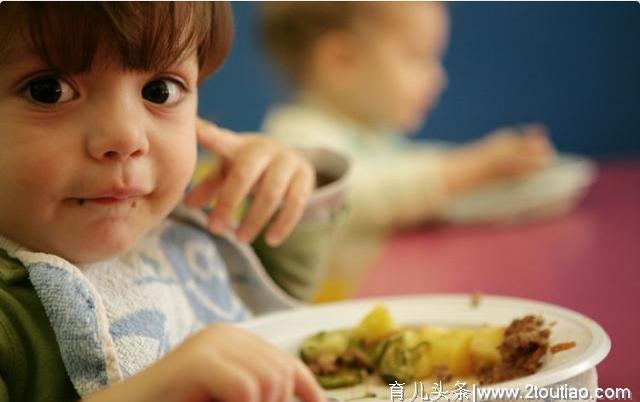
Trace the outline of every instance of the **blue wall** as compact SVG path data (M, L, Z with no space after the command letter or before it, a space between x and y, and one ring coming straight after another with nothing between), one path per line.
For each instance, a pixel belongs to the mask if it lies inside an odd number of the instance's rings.
M540 120L549 126L553 140L561 150L603 157L614 156L640 156L640 4L636 2L619 3L451 3L450 10L452 21L451 43L445 61L450 83L439 104L419 134L419 138L432 138L460 141L471 139L501 125ZM266 61L257 39L256 18L259 6L254 3L233 3L236 20L236 42L230 58L220 72L204 84L201 94L200 113L234 130L256 130L268 105L284 96L276 74Z

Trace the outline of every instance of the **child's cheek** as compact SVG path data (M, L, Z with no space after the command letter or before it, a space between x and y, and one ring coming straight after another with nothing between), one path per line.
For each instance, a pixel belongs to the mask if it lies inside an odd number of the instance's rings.
M16 168L16 176L19 180L19 184L22 190L37 194L48 193L54 191L55 184L59 182L62 172L62 167L67 162L62 158L58 158L46 153L40 153L31 157L24 158Z
M197 148L195 136L183 135L180 139L164 145L162 155L156 160L158 184L175 197L180 198L193 174L196 165L197 153Z

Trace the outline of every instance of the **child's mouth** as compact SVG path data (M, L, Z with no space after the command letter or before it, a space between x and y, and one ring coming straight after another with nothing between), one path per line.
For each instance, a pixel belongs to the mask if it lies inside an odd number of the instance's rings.
M79 206L80 205L82 205L87 201L93 202L101 204L111 204L129 200L127 198L123 199L124 198L104 197L100 197L102 198L84 199L78 199Z
M130 188L123 188L121 189L116 189L104 192L101 194L88 198L75 198L74 200L81 206L88 202L103 205L113 205L125 203L133 201L135 205L135 200L146 195L148 193L138 189Z
M104 205L108 205L126 202L135 200L135 197L129 198L104 197L98 198L92 198L88 199L82 198L77 198L76 201L80 206L84 205L86 202L90 202Z

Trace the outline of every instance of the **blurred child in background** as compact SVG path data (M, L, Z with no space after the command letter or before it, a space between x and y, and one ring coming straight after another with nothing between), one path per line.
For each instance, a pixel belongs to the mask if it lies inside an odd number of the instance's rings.
M517 221L558 214L571 208L592 177L590 165L583 160L558 158L544 126L536 124L500 129L472 143L453 147L435 143L420 143L407 139L406 134L416 132L435 105L447 82L442 60L448 37L449 23L446 7L441 3L417 2L323 2L265 3L262 24L266 47L295 89L294 102L272 108L264 120L263 131L292 143L318 144L341 150L352 158L354 171L350 195L351 211L347 230L335 251L332 273L322 298L339 298L349 294L390 229L440 221L455 223L477 223Z

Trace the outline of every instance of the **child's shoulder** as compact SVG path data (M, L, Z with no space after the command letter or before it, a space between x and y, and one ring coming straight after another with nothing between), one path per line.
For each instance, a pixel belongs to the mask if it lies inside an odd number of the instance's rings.
M0 249L0 401L11 400L73 400L79 398L67 377L54 334L38 296L29 279L27 268L19 261L9 256L5 250Z
M9 256L5 250L0 248L0 288L4 289L15 285L28 278L28 272L25 266L20 261Z
M267 112L261 129L266 133L282 141L295 144L335 146L342 149L348 141L349 127L340 120L321 109L304 103L292 103L274 107Z

